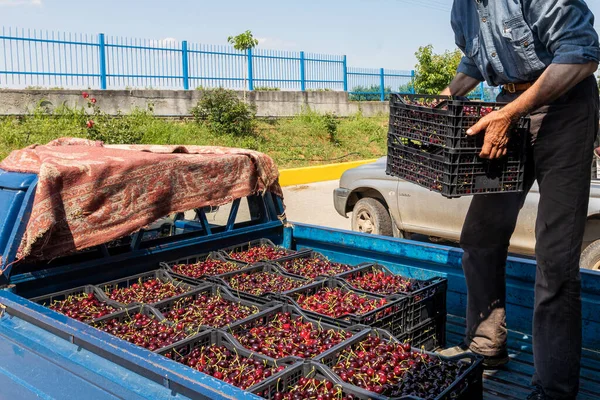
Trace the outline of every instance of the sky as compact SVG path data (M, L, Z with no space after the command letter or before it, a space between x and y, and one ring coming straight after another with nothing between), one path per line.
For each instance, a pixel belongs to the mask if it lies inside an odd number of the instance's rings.
M415 62L414 54L420 46L432 44L437 52L454 48L454 38L449 22L452 0L258 0L251 1L231 0L40 0L0 0L0 27L7 27L93 34L102 33L106 35L161 40L171 40L210 44L225 44L228 36L251 30L260 41L259 47L267 49L301 51L326 54L347 54L349 66L396 69L413 69ZM600 0L587 0L595 15L600 15Z

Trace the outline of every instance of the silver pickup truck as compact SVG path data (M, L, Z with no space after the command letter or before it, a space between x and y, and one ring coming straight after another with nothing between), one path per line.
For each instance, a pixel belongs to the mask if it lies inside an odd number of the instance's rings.
M386 175L386 158L384 157L375 162L345 171L340 180L339 188L334 190L334 205L338 213L345 217L352 212L352 230L360 232L405 238L410 239L412 234L420 234L428 236L435 241L444 240L454 242L458 242L466 214L472 197L463 197L456 199L448 199L432 191L394 177ZM584 240L584 248L580 264L581 268L600 270L600 180L593 179L588 210L588 217ZM534 184L521 211L515 232L512 238L510 252L523 255L533 255L535 246L535 225L539 196L537 184Z

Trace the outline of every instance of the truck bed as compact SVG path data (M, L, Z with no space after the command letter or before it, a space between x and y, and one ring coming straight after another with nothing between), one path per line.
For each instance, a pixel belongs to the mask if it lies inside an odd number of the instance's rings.
M511 361L505 368L494 371L485 371L484 376L484 400L514 399L519 400L526 398L531 391L530 381L534 370L532 348L532 339L529 335L510 330L508 336L509 354ZM584 349L582 357L581 388L578 400L600 399L600 353ZM465 329L465 319L455 316L449 316L447 324L447 343L452 344L461 343Z
M306 225L273 221L207 235L187 234L176 240L112 256L62 265L50 266L43 270L17 272L11 277L15 292L0 290L0 303L8 307L0 320L0 382L2 389L0 399L41 398L128 398L258 399L253 395L181 365L51 311L25 299L89 283L94 284L157 268L158 261L174 260L261 238L267 238L285 247L296 249L311 248L338 262L356 265L365 262L377 262L404 276L421 279L443 276L448 279L447 311L447 345L459 344L463 333L466 290L461 264L462 252L457 249L396 239L379 237ZM527 333L531 327L535 265L532 260L509 259L507 271L507 309L508 317L510 354L513 361L504 369L485 374L485 399L524 399L531 389L529 384L533 370L531 338ZM600 398L600 331L600 273L584 271L582 275L584 329L583 336L584 352L580 399L588 400Z

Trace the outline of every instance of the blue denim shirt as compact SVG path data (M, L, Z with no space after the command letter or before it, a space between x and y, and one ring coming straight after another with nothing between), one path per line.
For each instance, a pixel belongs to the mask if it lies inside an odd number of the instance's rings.
M527 82L536 79L550 63L566 64L583 64L592 61L600 62L600 51L598 35L593 26L595 18L583 0L454 0L451 19L457 45L465 54L459 66L458 71L494 86L510 83Z

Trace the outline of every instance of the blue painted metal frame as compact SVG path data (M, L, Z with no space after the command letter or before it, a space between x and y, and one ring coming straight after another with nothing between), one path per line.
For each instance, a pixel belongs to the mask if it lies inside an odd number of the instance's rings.
M183 80L183 84L184 90L189 90L189 68L188 64L189 60L188 49L188 42L186 41L182 41L182 58Z
M35 176L30 182L24 197L21 208L14 221L14 227L6 243L0 263L0 285L7 283L8 279L10 276L19 246L27 225L32 208L37 184L37 176Z
M86 36L61 33L3 29L0 33L0 51L4 56L4 62L0 56L0 84L72 87L86 88L98 85L101 89L125 87L161 87L190 89L191 84L198 82L202 87L217 87L224 86L237 89L247 88L252 90L260 84L284 90L307 90L324 89L349 91L349 77L360 75L348 70L347 57L300 52L254 49L248 52L239 52L228 46L195 46L185 41L178 43L107 36L101 33L90 39ZM409 77L409 75L386 72L385 79Z
M100 74L100 85L102 90L107 90L107 78L106 57L106 53L105 36L102 32L99 36L99 52Z

